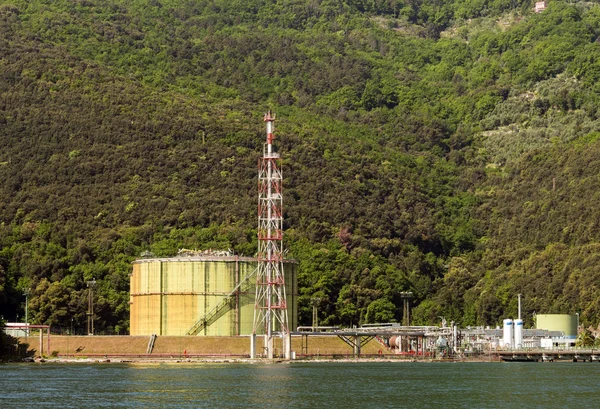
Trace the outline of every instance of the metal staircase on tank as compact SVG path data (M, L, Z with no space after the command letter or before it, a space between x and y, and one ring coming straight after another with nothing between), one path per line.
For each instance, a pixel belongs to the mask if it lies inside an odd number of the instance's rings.
M211 324L215 318L221 312L226 308L230 306L236 295L236 294L241 288L244 284L248 284L251 277L253 277L257 270L256 268L252 273L242 280L238 284L231 292L224 296L223 300L222 300L212 309L208 312L195 323L190 329L187 333L187 335L197 335L204 329ZM243 288L243 290L254 288L252 286L248 286Z

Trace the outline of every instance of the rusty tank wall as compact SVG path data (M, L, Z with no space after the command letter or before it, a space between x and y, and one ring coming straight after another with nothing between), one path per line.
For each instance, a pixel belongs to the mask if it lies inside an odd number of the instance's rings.
M231 336L251 334L253 325L255 290L255 276L244 280L254 273L257 265L256 260L252 258L231 256L209 257L187 257L142 259L134 261L130 284L130 335L186 335L193 325L227 298L239 283L244 282L231 298L229 305L218 313L198 335L215 336ZM289 322L290 328L295 329L297 325L297 300L298 294L296 272L296 262L284 262Z

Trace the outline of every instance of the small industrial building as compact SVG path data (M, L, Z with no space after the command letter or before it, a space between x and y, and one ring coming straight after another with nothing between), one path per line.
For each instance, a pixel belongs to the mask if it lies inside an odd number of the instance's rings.
M9 322L5 323L4 332L8 335L14 337L24 337L28 336L29 332L29 324L23 323L7 323Z
M538 1L535 3L535 7L534 9L535 13L540 13L544 11L548 6L548 2L546 1Z
M253 258L210 252L197 252L172 258L145 258L134 261L130 283L130 335L168 335L175 336L186 335L225 336L248 335L252 333L255 303L257 261ZM284 260L283 265L289 324L291 329L297 326L298 305L297 301L298 293L296 273L297 262Z

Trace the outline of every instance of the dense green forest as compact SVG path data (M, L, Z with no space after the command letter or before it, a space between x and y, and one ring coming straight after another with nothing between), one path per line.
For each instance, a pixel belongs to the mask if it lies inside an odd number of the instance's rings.
M320 297L319 316L322 325L351 325L402 320L401 292L413 291L413 321L420 324L437 324L442 316L464 325L497 325L503 317L516 316L516 294L521 292L526 324L532 325L532 313L579 313L583 324L597 326L599 319L600 208L595 203L600 194L600 5L594 2L551 1L543 13L533 13L533 0L481 0L0 0L0 313L7 321L24 320L25 290L29 288L29 321L82 332L86 324L87 280L97 279L96 326L101 333L128 333L130 262L148 250L158 256L173 256L179 248L229 249L252 257L256 248L256 167L264 139L263 113L270 109L277 113L276 144L284 159L285 242L291 256L299 261L300 324L310 324L313 298Z

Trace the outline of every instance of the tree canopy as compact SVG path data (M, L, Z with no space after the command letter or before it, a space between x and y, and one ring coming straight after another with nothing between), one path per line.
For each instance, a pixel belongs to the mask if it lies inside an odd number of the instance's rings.
M107 333L127 333L130 263L145 250L160 256L175 255L178 248L228 248L251 257L256 249L256 164L265 138L261 114L270 108L278 114L276 143L284 161L285 243L291 257L299 260L300 324L311 320L312 298L320 298L319 317L324 326L402 320L402 291L412 291L415 323L436 323L441 315L464 325L494 325L516 312L516 293L523 293L526 314L579 312L583 323L597 325L599 315L595 274L600 220L595 202L600 181L596 151L600 151L600 5L553 0L543 13L534 14L532 1L434 0L150 0L0 0L0 233L0 312L8 321L24 314L23 290L28 289L30 321L64 329L86 327L87 280L97 279L97 330Z

